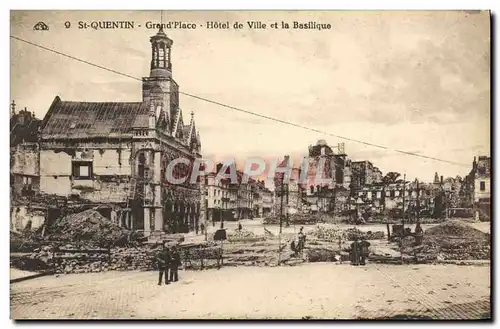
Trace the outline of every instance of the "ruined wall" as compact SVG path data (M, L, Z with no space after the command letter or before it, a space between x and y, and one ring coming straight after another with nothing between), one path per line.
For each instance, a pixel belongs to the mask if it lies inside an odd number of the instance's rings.
M82 198L87 199L93 202L114 203L126 202L128 197L130 184L128 179L110 178L110 181L104 181L96 176L88 187L77 181L74 182L72 192L79 194Z
M24 205L14 206L11 215L11 229L17 232L19 232L23 230L30 219L32 222L32 230L41 227L45 221L46 210L38 208L34 208ZM19 209L19 212L16 210Z
M72 194L77 194L84 198L94 202L112 203L117 202L125 202L129 194L130 177L132 168L130 162L131 150L127 148L120 149L112 148L107 149L97 149L91 150L85 154L81 151L74 151L74 154L69 154L63 151L59 152L52 150L42 150L40 154L40 178L41 192L49 194L55 194L65 196ZM72 162L75 160L84 160L92 162L92 170L93 174L91 179L74 179L72 176Z
M19 144L15 147L11 149L11 173L24 175L35 176L39 176L39 155L38 148L37 144L33 144Z
M480 199L486 198L490 198L491 194L490 182L490 178L488 177L481 177L483 178L479 178L475 179L474 184L474 202L479 202ZM481 187L481 182L485 183L484 184L484 188L485 188L482 192Z
M53 150L40 150L40 191L43 193L67 196L71 193L71 157L68 153L62 152L56 152Z
M98 176L105 175L116 175L123 176L121 175L130 176L131 174L131 162L130 164L131 150L129 149L104 149L100 150L93 150L93 162L94 174Z

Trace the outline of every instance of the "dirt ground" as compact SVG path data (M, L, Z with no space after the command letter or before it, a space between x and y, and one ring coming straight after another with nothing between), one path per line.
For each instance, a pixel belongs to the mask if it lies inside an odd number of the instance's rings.
M166 286L157 286L157 272L114 272L52 276L11 284L11 317L18 319L28 318L43 319L209 319L248 318L252 319L275 318L288 319L313 318L344 319L367 318L389 318L397 316L420 317L438 319L468 319L485 317L490 311L490 266L422 265L397 266L368 264L365 268L327 263L316 263L292 267L235 267L201 271L181 271L179 282Z

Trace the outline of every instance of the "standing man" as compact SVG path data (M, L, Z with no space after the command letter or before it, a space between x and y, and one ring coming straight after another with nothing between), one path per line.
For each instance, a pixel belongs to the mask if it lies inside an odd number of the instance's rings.
M177 282L178 280L178 269L180 265L181 267L181 262L180 255L176 247L173 248L172 256L172 260L170 266L170 281L173 282Z
M16 210L16 212L14 218L15 222L14 226L14 230L18 232L22 232L23 227L22 226L23 218L20 213L21 211L19 207Z
M358 266L360 262L360 245L358 241L358 237L357 236L354 238L354 242L351 245L351 250L350 254L351 261L351 265Z
M364 239L361 239L363 240L359 243L360 251L360 264L362 265L366 265L366 259L368 258L369 254L369 249L370 243Z
M301 227L299 231L298 238L298 246L299 252L302 252L305 247L306 236L305 235L303 232L304 227Z
M158 285L162 285L162 280L164 274L165 277L165 284L169 285L168 276L168 269L171 262L171 259L170 252L166 244L164 242L163 249L158 253L157 257L159 273L159 278Z
M201 234L205 234L205 226L202 222L200 226L201 232Z
M415 230L415 241L417 246L422 244L423 238L423 233L424 233L420 223L421 222L417 222L417 224Z

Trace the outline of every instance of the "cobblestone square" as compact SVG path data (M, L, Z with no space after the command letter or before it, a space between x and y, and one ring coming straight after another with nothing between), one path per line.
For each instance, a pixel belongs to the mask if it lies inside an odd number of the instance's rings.
M11 284L11 317L15 319L214 319L241 318L258 319L266 318L295 319L306 318L319 319L389 318L399 316L441 319L477 319L490 317L490 266L426 265L395 266L370 264L365 267L355 267L345 264L318 263L292 267L227 267L220 270L192 271L180 271L180 282L165 286L157 286L157 272L114 272L49 276Z

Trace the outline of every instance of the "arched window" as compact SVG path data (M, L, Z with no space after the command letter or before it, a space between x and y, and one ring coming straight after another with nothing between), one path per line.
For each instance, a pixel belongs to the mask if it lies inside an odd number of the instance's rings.
M312 195L314 192L314 186L310 186L310 191Z
M160 45L160 48L158 50L159 63L159 67L164 68L166 67L166 63L165 52L164 48Z

